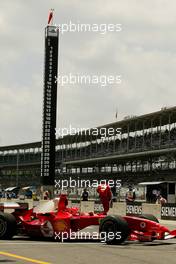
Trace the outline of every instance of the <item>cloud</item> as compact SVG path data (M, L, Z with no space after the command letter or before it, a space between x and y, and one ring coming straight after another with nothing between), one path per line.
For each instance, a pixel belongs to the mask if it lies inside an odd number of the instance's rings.
M176 96L175 85L176 43L175 29L176 19L175 12L176 4L175 0L152 0L152 7L150 1L111 0L107 2L96 0L87 2L79 0L65 2L56 0L48 1L36 1L9 0L0 2L0 30L1 34L0 49L0 119L0 145L7 145L41 140L43 81L44 37L44 28L46 24L48 11L52 6L55 10L55 23L59 24L71 21L77 23L107 23L122 24L122 32L102 34L93 32L83 33L66 33L60 36L59 61L59 74L90 74L122 75L122 84L103 87L99 85L66 85L58 88L58 107L57 128L67 126L91 127L115 121L115 111L118 106L120 119L129 114L138 115L158 110L162 107L174 105Z

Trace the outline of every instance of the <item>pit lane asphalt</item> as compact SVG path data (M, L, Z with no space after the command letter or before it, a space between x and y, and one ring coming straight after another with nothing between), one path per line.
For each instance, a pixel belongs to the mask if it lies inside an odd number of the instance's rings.
M111 264L115 263L124 264L176 264L176 239L174 239L163 241L155 241L151 243L127 242L124 245L110 246L103 243L92 240L88 240L81 242L78 240L66 243L47 241L35 241L22 237L16 237L12 240L4 241L0 240L0 263L38 263L42 264L47 263L60 264L95 264L93 263L102 264ZM176 221L166 221L162 220L161 223L167 226L171 229L176 229ZM97 227L88 227L85 231L93 232L97 231ZM7 255L9 253L15 255ZM25 258L27 259L21 259L20 257Z

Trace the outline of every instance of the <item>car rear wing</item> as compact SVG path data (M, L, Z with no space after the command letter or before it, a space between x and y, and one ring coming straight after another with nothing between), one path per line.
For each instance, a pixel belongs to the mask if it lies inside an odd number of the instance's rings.
M5 209L9 209L20 210L28 210L29 206L28 203L15 202L7 201L9 202L4 202L0 203L0 211L4 212Z

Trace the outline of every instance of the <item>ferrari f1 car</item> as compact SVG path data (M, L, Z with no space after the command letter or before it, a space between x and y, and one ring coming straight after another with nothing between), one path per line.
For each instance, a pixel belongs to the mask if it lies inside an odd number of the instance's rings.
M27 209L16 203L10 207L15 209L12 213L6 213L2 211L8 206L4 203L0 208L0 239L10 239L16 235L26 235L33 238L45 237L50 238L54 238L60 234L72 234L69 232L77 232L91 225L99 225L99 235L104 235L106 244L120 244L127 240L130 241L148 241L169 239L176 237L176 230L171 231L166 227L160 224L155 216L151 215L141 215L140 217L128 216L122 216L108 215L106 211L110 208L106 205L109 203L108 191L100 188L99 193L104 208L104 212L96 214L92 212L87 213L79 212L79 209L75 207L69 208L67 207L68 203L67 196L62 194L59 198L49 201L44 206L45 210L41 210L42 208Z

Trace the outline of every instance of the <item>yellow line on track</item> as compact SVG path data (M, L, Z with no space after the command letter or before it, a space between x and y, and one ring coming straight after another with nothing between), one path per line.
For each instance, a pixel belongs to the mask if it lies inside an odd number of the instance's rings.
M23 260L29 262L41 264L50 264L52 263L41 261L34 259L29 258L14 254L6 252L0 251L0 255L2 255L14 258Z

